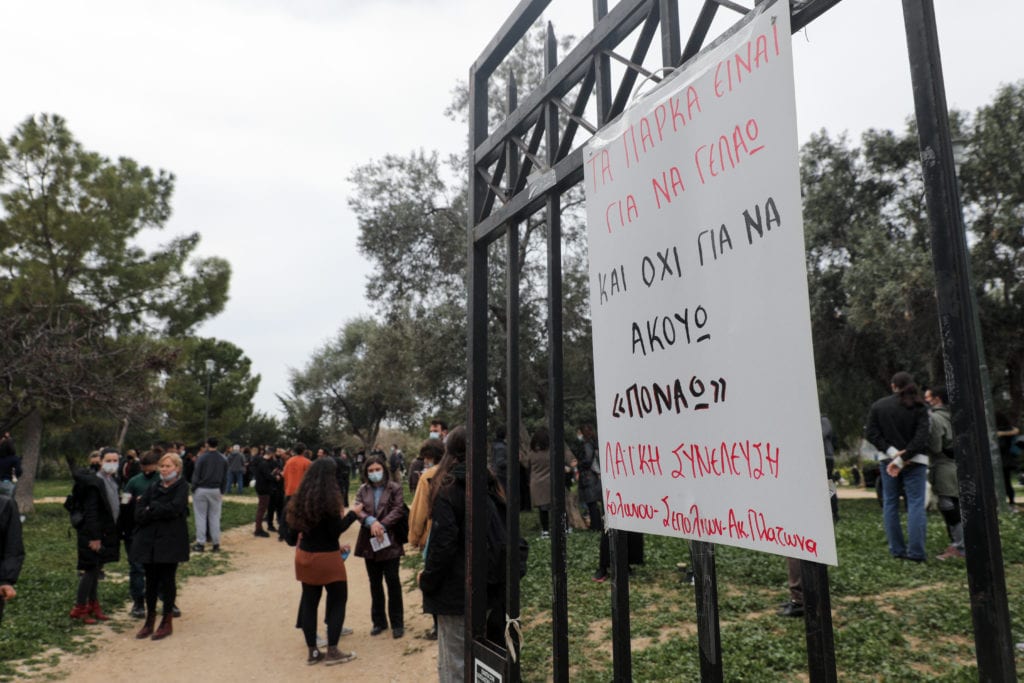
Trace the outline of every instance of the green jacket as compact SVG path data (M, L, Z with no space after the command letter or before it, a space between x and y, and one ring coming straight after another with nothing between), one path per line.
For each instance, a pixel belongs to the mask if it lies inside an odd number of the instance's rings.
M953 456L953 442L954 438L949 408L944 406L932 409L929 418L929 445L932 487L935 494L940 496L959 497L956 466L956 462Z

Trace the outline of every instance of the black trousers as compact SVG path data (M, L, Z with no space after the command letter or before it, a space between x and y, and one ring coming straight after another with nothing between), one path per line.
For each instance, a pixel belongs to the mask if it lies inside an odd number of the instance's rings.
M326 589L326 610L327 640L329 646L337 646L344 622L347 599L347 582L339 581L322 586L302 583L299 618L307 647L315 647L318 609L322 593Z
M382 629L388 628L388 619L392 629L404 628L404 613L402 589L399 573L400 557L389 560L377 561L366 559L366 567L370 585L371 599L371 618L373 626ZM385 603L384 582L387 586L386 615L385 617Z
M177 563L149 563L144 565L146 580L146 606L147 616L155 615L158 597L163 597L163 616L171 615L176 599L176 579Z

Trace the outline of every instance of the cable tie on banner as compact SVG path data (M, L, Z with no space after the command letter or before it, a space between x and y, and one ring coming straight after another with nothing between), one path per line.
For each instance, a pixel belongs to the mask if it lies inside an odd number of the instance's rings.
M506 613L505 640L506 648L510 655L513 663L517 662L518 658L518 653L516 647L516 642L513 638L513 630L521 646L523 639L519 618L511 618Z
M642 87L649 81L655 78L659 74L664 73L666 76L676 69L673 67L669 66L667 67L659 67L644 77L636 87L631 98L631 102L635 101L642 93L641 92ZM660 79L659 83L665 79Z

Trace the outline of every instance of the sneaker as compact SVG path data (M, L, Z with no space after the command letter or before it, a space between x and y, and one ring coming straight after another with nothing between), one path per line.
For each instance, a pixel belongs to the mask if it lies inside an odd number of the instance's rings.
M172 615L175 619L179 618L183 615L177 605L173 605L175 606L172 606Z
M220 550L220 545L218 544L213 544L212 548L211 549L212 552L219 552Z
M200 552L204 552L204 544L196 542L191 548L192 551L202 553Z
M318 648L322 648L327 646L328 642L326 638L317 634L316 639L316 644Z
M608 573L604 571L598 570L592 577L593 582L604 583L608 578Z
M429 641L436 641L438 637L436 628L431 628L424 633L423 638Z
M965 557L965 553L959 549L952 545L950 545L940 554L936 556L936 559L943 561L950 559L957 559Z
M254 532L254 536L259 537L268 537L271 535L266 531L260 530Z
M549 539L550 535L548 531L541 531L540 538L542 540Z
M349 652L341 651L335 647L329 647L324 660L326 665L333 665L345 663L351 661L356 658L356 654L353 652Z
M130 616L134 618L145 618L146 614L146 611L142 601L135 601L130 611Z
M272 532L277 532L277 528L274 526L270 524L268 524L267 529L267 531Z
M800 604L790 601L781 606L777 613L778 616L787 617L800 617L804 616L804 608L803 604Z
M316 647L310 647L309 650L309 654L307 660L307 665L313 665L319 663L325 659L324 653Z
M399 627L392 630L394 640L395 639L401 639L404 635L404 627Z
M371 628L370 635L372 636L376 636L383 632L386 628L384 627L375 626Z
M342 637L354 634L354 630L348 627L342 627L340 634L341 638Z

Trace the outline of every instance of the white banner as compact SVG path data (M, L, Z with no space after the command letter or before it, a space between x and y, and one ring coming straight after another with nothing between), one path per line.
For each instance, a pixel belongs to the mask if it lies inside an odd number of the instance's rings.
M596 390L605 510L610 527L703 540L832 564L837 564L813 364L798 167L798 149L788 2L768 4L638 101L617 120L600 131L584 149Z

